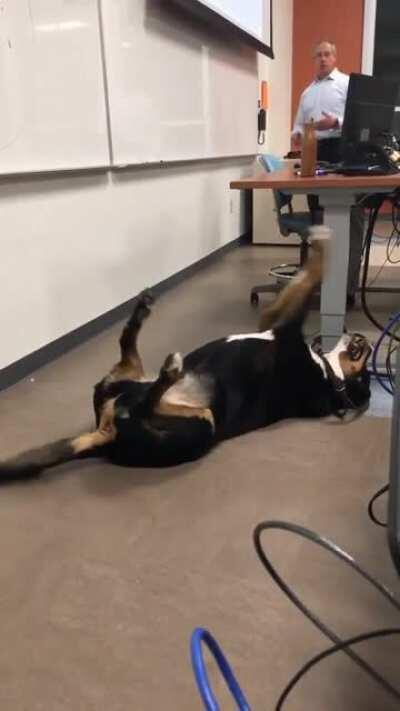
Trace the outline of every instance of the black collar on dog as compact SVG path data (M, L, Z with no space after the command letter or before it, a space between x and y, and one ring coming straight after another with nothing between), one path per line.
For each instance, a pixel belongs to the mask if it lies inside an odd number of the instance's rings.
M341 379L335 374L333 369L325 355L321 353L318 353L326 369L327 377L333 388L342 406L337 408L333 412L334 415L343 420L349 409L353 410L357 410L355 405L348 395L346 389L345 381Z

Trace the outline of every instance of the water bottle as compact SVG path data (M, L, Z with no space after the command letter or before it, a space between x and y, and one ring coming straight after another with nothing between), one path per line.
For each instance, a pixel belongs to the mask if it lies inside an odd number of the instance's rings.
M301 167L301 177L311 177L315 175L317 163L317 139L313 121L305 123L302 144Z

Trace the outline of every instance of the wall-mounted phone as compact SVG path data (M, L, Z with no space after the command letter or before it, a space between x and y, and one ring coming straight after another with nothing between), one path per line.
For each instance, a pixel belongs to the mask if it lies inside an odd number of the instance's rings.
M267 81L263 80L261 82L261 87L260 98L258 102L258 144L262 146L265 142L266 126L267 119L268 99L268 86Z

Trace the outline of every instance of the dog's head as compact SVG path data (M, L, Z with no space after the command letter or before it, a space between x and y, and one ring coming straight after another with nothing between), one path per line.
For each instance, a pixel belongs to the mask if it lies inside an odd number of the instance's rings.
M93 402L96 418L96 423L98 427L105 403L110 400L114 400L115 404L115 419L121 420L128 419L136 409L139 416L140 408L144 400L151 385L151 381L120 380L116 382L112 381L107 377L95 385L94 389Z
M367 368L367 362L372 350L371 346L366 338L359 333L349 334L345 333L334 348L330 352L322 354L329 367L328 378L332 379L338 401L342 400L345 409L363 410L368 403L370 396L370 378Z

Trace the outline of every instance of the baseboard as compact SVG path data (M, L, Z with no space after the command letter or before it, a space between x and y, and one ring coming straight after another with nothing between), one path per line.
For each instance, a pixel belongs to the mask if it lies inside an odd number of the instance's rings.
M299 244L301 243L295 243L273 242L256 242L252 241L252 244L256 247L272 247L293 248L299 249Z
M137 295L129 300L48 344L0 370L0 390L4 390L31 374L38 369L56 359L125 318L131 313ZM156 296L166 291L207 266L227 252L241 245L251 241L251 233L246 233L235 240L216 250L192 265L183 269L151 287Z

